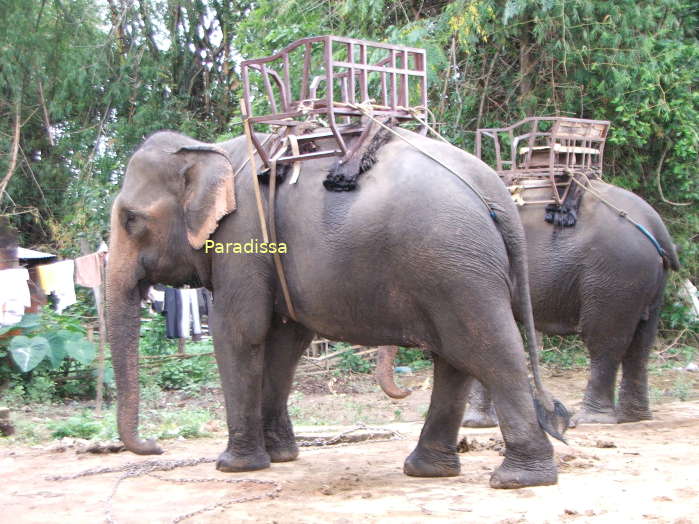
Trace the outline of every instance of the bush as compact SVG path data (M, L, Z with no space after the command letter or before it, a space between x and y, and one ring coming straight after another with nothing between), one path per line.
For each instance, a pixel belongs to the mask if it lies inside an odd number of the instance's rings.
M368 374L373 372L375 365L365 358L350 351L341 355L340 359L339 368L343 370L358 373Z
M96 420L85 411L78 416L71 417L66 420L55 421L48 424L49 429L52 437L58 439L66 437L70 437L88 439L95 437L101 433L103 428L100 422Z
M174 359L162 365L156 377L156 383L165 390L185 390L208 383L215 379L216 372L214 363L210 356L203 356L184 359Z
M431 366L432 362L423 350L416 348L411 348L399 347L395 362L395 366L407 366L414 370L424 369Z
M142 323L140 346L142 352L146 355L163 355L172 354L177 351L177 344L175 340L166 338L166 325L165 327L166 320L164 316L159 314L153 314L149 312L143 315L144 318L150 319L148 322Z
M570 369L583 367L587 367L589 363L588 354L587 350L579 336L572 335L567 337L555 336L544 336L544 347L539 356L540 363L563 369Z

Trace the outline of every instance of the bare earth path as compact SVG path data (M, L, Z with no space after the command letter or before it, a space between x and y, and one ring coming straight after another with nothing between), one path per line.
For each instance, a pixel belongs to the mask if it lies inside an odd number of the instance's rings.
M277 497L239 503L194 516L185 522L347 523L356 522L550 522L601 523L642 522L699 523L699 401L658 404L653 421L613 426L585 426L568 431L570 446L555 443L560 466L559 485L510 491L493 490L488 487L489 474L501 461L497 448L498 430L462 430L475 449L461 455L462 476L444 479L415 479L402 474L402 462L415 444L421 427L421 421L383 425L400 432L406 439L378 442L373 441L302 449L299 461L273 465L271 469L247 474L221 474L209 463L157 473L165 478L212 479L244 478L276 481L282 489ZM46 475L69 475L89 469L150 460L127 453L104 455L77 455L71 450L61 453L17 447L0 449L0 522L51 522L92 523L105 521L105 499L110 495L119 472L56 482L47 480ZM120 523L171 522L174 518L221 500L268 493L273 486L211 482L176 484L145 476L123 480L113 500L113 520ZM167 452L161 459L214 458L224 446L225 438L164 442ZM297 427L297 433L330 436L342 431L343 427Z

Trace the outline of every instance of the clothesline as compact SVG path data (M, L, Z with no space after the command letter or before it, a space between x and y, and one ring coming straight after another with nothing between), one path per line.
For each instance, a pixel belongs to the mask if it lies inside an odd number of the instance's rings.
M36 282L31 281L28 270L22 267L0 270L0 327L19 323L27 308L31 308L30 282L38 286L46 296L52 297L56 312L60 314L67 308L77 302L75 285L93 289L101 286L104 265L107 259L107 248L104 243L96 252L76 258L35 266ZM156 286L149 290L148 297L155 311L166 315L166 336L171 339L192 337L196 340L202 333L202 315L207 316L212 304L212 296L206 289L178 289Z
M107 254L107 246L103 243L97 252L80 257L74 260L70 259L35 266L38 287L48 296L53 296L56 311L60 314L68 307L76 303L75 285L91 288L99 287L102 282L102 267L105 262ZM27 268L20 267L0 270L0 288L3 292L0 296L0 327L15 324L20 321L26 309L31 307L30 276Z
M192 337L195 341L202 333L202 325L201 316L208 316L212 306L212 294L204 288L193 289L187 288L177 289L160 285L150 288L147 296L152 305L152 309L156 312L166 316L166 337L171 339ZM208 327L210 332L210 326L207 322Z

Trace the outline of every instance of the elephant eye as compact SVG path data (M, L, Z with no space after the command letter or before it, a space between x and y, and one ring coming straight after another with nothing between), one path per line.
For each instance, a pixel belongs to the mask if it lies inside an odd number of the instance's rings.
M125 230L130 234L136 234L139 228L139 224L141 221L142 217L140 214L130 210L124 210L122 216L122 223Z

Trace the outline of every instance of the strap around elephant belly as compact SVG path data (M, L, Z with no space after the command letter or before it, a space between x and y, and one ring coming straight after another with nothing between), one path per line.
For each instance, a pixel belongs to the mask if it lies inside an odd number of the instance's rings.
M276 244L275 198L276 194L276 168L278 156L274 156L270 161L269 203L268 208L270 228L270 233L268 236L267 221L264 211L259 180L257 174L257 169L255 159L255 152L252 140L252 131L243 99L241 99L241 108L243 119L243 124L248 146L248 153L258 214L264 242ZM295 310L292 303L281 259L278 252L272 253L275 269L282 291L289 315L292 320L297 321ZM280 152L284 152L284 148L281 148Z

